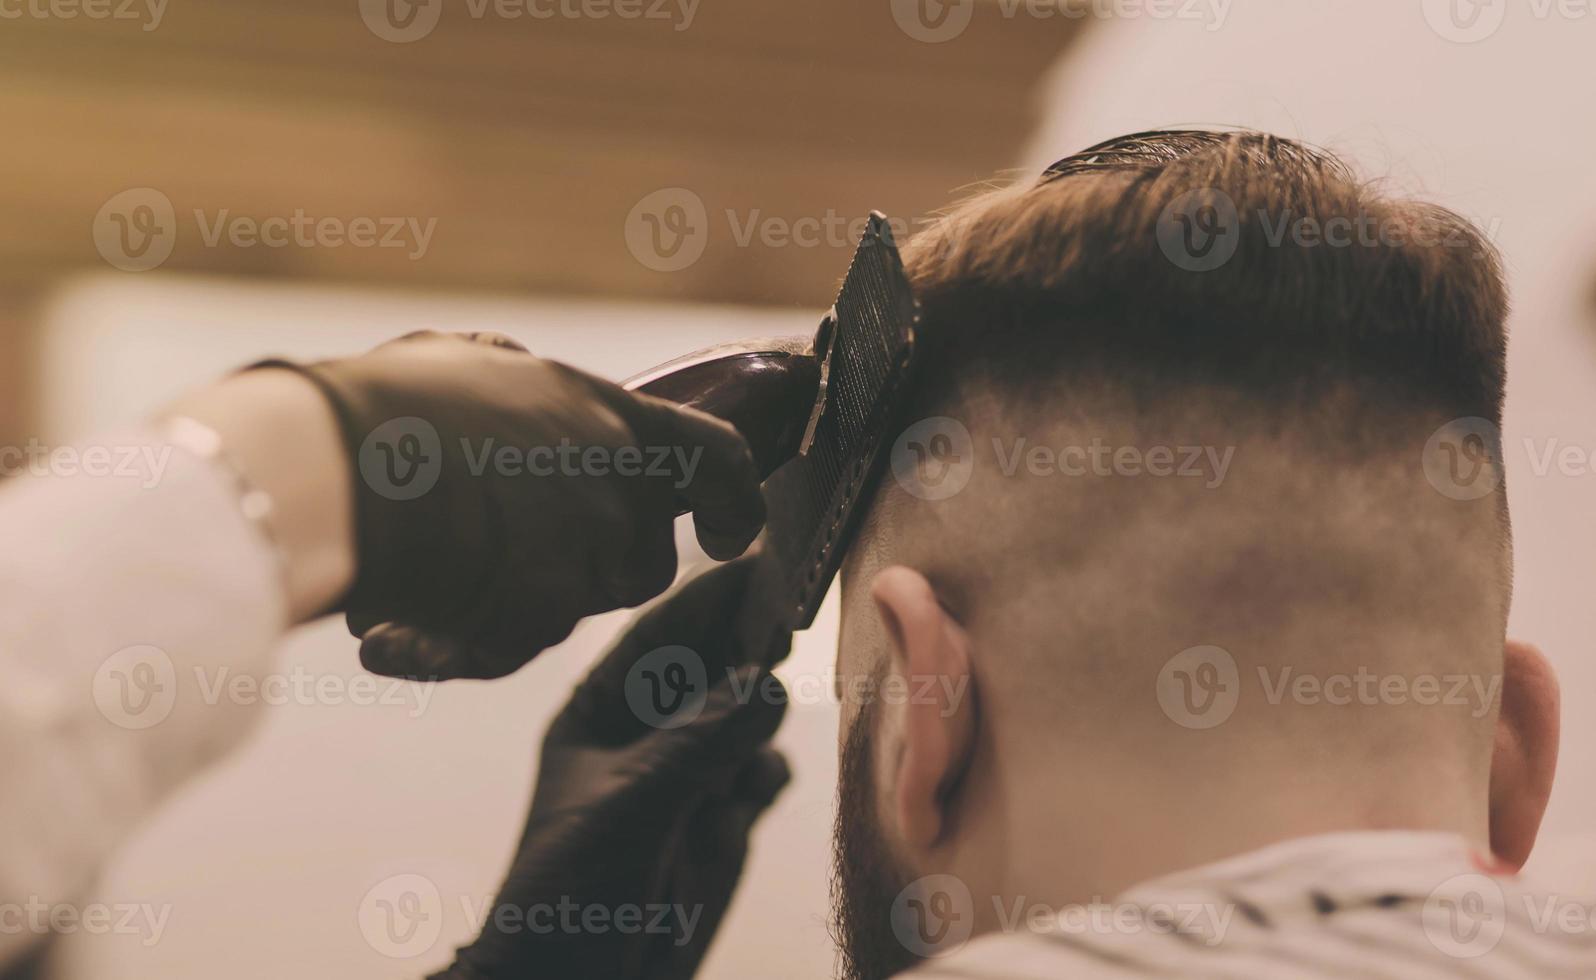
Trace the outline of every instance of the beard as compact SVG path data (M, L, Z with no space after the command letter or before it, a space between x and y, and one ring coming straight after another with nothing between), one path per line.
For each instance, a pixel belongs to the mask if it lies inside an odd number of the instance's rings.
M899 940L893 926L892 911L894 901L913 878L896 860L881 830L876 809L872 735L876 701L872 700L860 710L845 740L839 763L839 793L833 843L833 869L831 878L832 934L840 950L840 980L881 980L912 967L921 960Z

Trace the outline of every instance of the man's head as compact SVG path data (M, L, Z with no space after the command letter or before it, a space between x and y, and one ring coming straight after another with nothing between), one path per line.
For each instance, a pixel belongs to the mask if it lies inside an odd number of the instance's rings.
M1375 827L1452 829L1518 862L1527 854L1549 785L1556 691L1538 655L1519 651L1501 678L1512 559L1497 433L1503 401L1506 302L1495 252L1469 223L1444 209L1383 196L1324 153L1261 133L1168 132L1124 137L1060 162L1039 183L981 195L909 242L904 259L924 308L918 401L843 571L843 740L837 886L844 951L856 975L877 976L931 951L905 932L916 878L949 874L974 896L964 929L994 929L992 898L1054 904L1104 899L1140 879L1303 833Z

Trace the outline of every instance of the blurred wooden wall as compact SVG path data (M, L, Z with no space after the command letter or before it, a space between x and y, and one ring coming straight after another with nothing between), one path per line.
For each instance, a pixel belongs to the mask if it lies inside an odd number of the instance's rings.
M0 301L5 419L26 419L26 310L64 274L138 266L171 251L144 276L180 271L404 287L576 294L740 303L823 305L847 261L849 233L872 207L912 220L1013 162L1034 121L1034 82L1067 45L1081 21L1011 17L985 0L808 0L421 0L52 0L76 17L48 13L51 0L6 0L0 44ZM433 229L425 251L409 229L401 247L249 244L228 239L246 221L299 215L356 230L355 219ZM220 220L224 237L206 241Z

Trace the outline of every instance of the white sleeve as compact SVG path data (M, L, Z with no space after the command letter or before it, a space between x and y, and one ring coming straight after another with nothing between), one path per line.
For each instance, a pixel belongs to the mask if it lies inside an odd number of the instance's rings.
M233 677L261 674L288 617L280 566L265 534L240 511L238 489L223 467L138 430L86 446L25 454L9 447L3 471L16 474L0 484L0 758L6 761L0 796L0 908L16 903L68 903L92 880L103 861L178 784L240 742L260 709L224 693ZM23 920L25 928L0 930L0 964L41 937Z

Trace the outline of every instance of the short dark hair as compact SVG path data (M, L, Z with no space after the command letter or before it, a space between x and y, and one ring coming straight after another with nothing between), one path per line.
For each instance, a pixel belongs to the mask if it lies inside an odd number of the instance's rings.
M1292 140L1254 131L1163 130L1118 137L1057 162L1034 184L983 194L948 212L907 243L904 262L922 300L928 352L925 390L945 392L982 370L1019 383L1029 376L1056 381L1060 360L1110 363L1133 384L1167 385L1196 380L1237 386L1270 400L1315 398L1324 384L1350 389L1375 410L1410 408L1445 417L1479 416L1500 424L1504 385L1507 300L1496 250L1468 220L1442 207L1385 195L1330 154ZM1218 243L1229 258L1179 252L1196 219L1208 221L1208 231L1235 237Z

